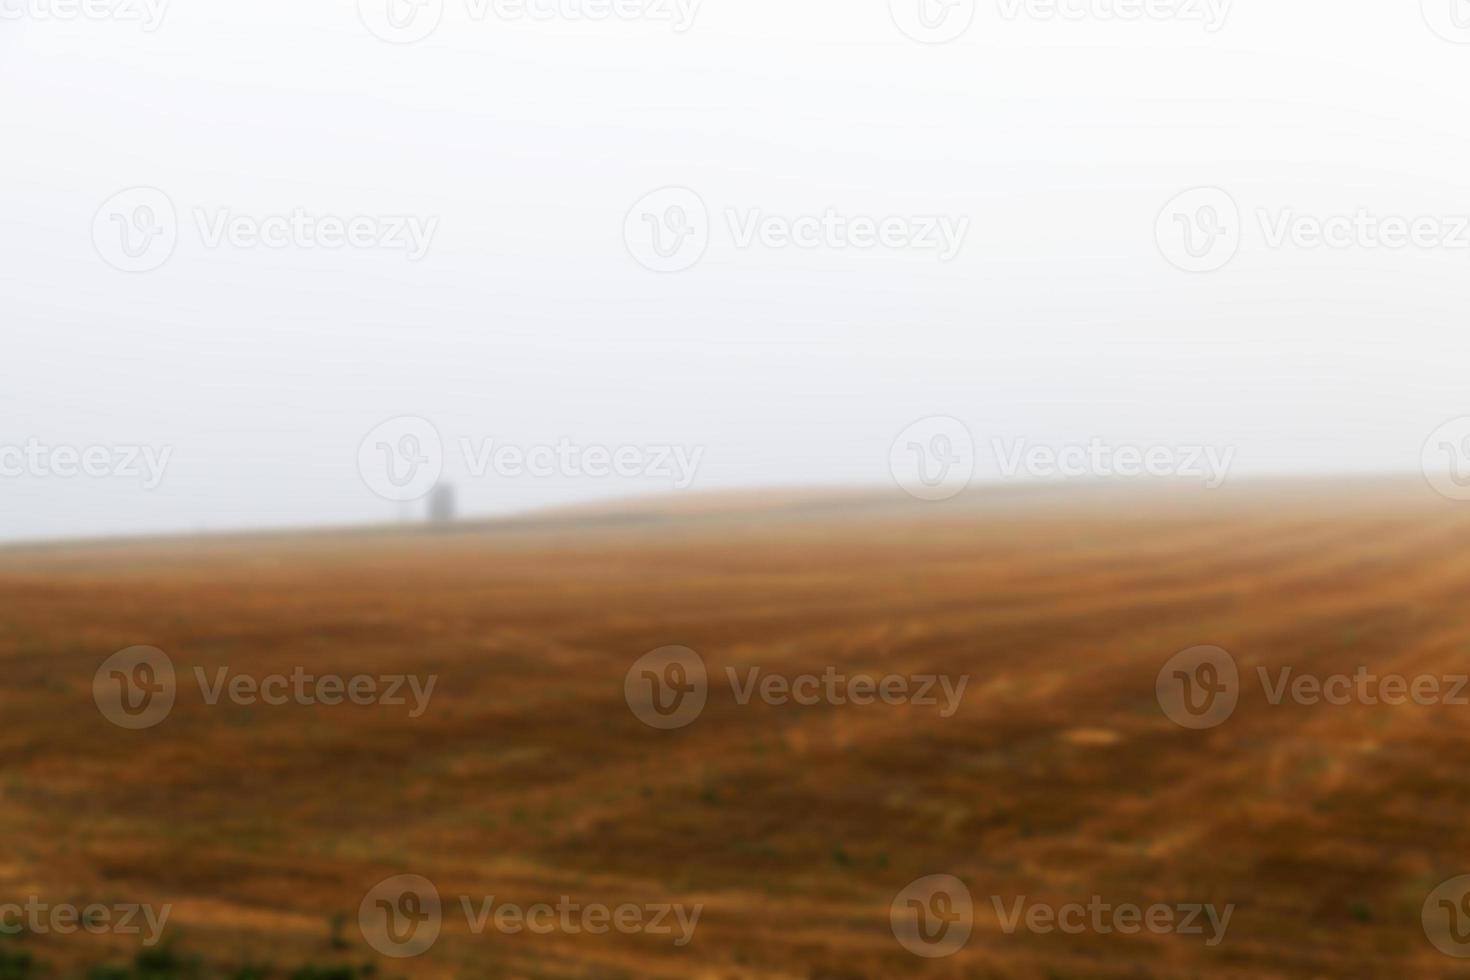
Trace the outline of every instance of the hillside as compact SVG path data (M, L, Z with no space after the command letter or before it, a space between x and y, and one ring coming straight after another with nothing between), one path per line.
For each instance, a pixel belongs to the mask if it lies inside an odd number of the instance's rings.
M223 971L247 964L375 964L383 977L943 977L1448 976L1458 966L1425 939L1420 908L1437 883L1470 871L1470 706L1271 703L1259 673L1450 675L1470 671L1470 511L1411 482L1252 484L1220 491L1100 487L981 493L937 506L866 495L721 498L676 511L639 506L433 531L375 531L77 544L0 550L0 731L6 764L0 802L0 901L169 903L175 948ZM687 945L648 935L470 934L455 896L515 902L685 903L704 907ZM1005 933L992 896L1011 902L1231 903L1226 936ZM741 704L733 683L761 673L968 677L953 715L921 704ZM193 678L308 673L437 678L419 717L413 705L210 703ZM377 956L358 929L358 907L374 884L401 873L426 876L454 908L430 952L401 961ZM1239 705L1224 725L1194 732L1172 723L1156 700L1156 677L1173 654L1202 644L1223 647L1240 666ZM974 934L955 956L927 960L905 952L890 927L890 902L912 880L954 874L975 896ZM165 651L180 674L173 710L156 726L131 732L109 722L94 702L94 673L112 653L141 643ZM709 668L708 704L689 726L662 732L643 723L623 697L630 668L645 652L673 645L694 649ZM82 934L5 939L61 970L129 960L137 942Z

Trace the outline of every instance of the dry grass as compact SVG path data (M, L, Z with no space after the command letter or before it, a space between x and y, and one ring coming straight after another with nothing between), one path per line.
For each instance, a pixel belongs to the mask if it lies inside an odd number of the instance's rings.
M1455 969L1422 936L1419 904L1437 881L1470 870L1470 707L1269 707L1253 669L1291 664L1299 671L1470 672L1470 514L1416 485L1299 483L1207 492L1165 488L991 493L935 506L864 497L723 500L671 513L646 508L444 532L381 532L23 548L0 552L0 731L4 752L0 898L173 903L178 944L216 964L374 959L352 927L353 950L332 950L329 926L381 878L409 871L434 878L442 893L537 901L704 903L696 940L683 950L653 937L481 936L454 924L426 957L378 963L384 975L463 977L988 977L1441 976ZM128 733L106 723L91 701L92 673L109 653L137 643L164 648L185 675L197 666L246 672L433 673L440 679L428 714L410 720L406 708L207 705L187 680L173 714L156 729ZM749 664L772 670L970 674L966 703L952 719L931 708L736 705L722 668ZM1195 937L1003 934L988 896L1083 902L1096 893L1111 901L1235 903L1228 939L1215 949ZM1173 652L1205 642L1229 648L1241 664L1245 689L1235 718L1213 732L1176 729L1154 703L1154 675ZM903 952L888 929L888 901L911 879L940 871L963 877L977 898L976 933L961 955L929 962ZM621 699L625 671L641 653L672 643L698 649L712 670L710 706L691 728L663 734L641 725ZM37 956L66 966L125 955L119 941L35 937Z

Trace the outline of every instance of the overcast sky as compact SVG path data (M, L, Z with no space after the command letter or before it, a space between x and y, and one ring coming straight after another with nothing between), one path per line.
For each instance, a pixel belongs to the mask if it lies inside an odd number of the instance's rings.
M1419 473L1425 440L1446 421L1470 414L1470 189L1470 22L1460 29L1453 0L1152 1L1140 19L1104 0L1071 0L1067 18L1041 3L893 0L622 0L606 20L571 0L540 0L537 17L472 0L376 1L95 0L92 15L73 16L59 0L0 0L0 338L0 539L388 520L422 512L413 459L444 473L469 514L503 513L609 498L763 485L892 484L895 454L964 425L975 479L1037 476L998 459L1023 447L1118 447L1229 450L1230 476L1351 471ZM424 449L407 417L427 421L442 448ZM606 477L591 446L625 454ZM67 475L69 446L98 472ZM1426 218L1406 246L1392 224ZM381 453L392 478L364 475Z

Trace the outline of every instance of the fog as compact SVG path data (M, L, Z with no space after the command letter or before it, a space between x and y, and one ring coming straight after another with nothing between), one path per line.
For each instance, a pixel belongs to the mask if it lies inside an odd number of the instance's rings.
M992 3L911 11L900 1L630 0L603 20L576 3L428 3L436 30L381 2L0 0L0 338L0 540L370 522L416 517L440 469L466 515L504 514L618 498L756 487L893 485L906 448L974 442L963 475L975 481L1102 475L1121 447L1181 472L1196 452L1207 483L1277 474L1419 473L1426 442L1448 420L1470 415L1469 194L1469 38L1445 3L1159 1L1135 19L1114 3Z

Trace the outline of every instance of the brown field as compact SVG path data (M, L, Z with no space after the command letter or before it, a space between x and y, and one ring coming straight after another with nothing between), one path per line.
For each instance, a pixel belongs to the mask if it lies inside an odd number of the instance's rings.
M171 903L171 942L225 977L244 964L376 964L380 977L1450 977L1460 967L1425 940L1419 909L1436 883L1470 870L1470 706L1269 706L1254 668L1452 674L1470 672L1470 506L1447 503L1417 482L1250 484L1220 491L1159 487L989 491L939 505L860 494L735 497L434 530L403 530L20 547L0 551L0 714L6 765L0 791L0 900ZM452 914L436 947L414 960L379 958L356 929L358 902L377 881L404 872L429 876L444 896L495 896L503 902L703 903L693 943L644 936L474 935ZM299 665L315 672L437 674L430 710L413 720L404 706L209 706L185 676L195 668L286 674ZM723 669L755 665L782 673L969 674L965 702L951 719L929 706L737 705ZM1059 903L1098 896L1111 902L1235 904L1226 940L1209 948L1200 936L1005 934L989 896ZM1241 665L1242 695L1234 718L1212 731L1186 731L1166 719L1155 700L1155 677L1171 654L1202 643L1226 647ZM931 961L906 953L889 929L889 902L910 880L937 872L959 876L976 896L975 932L962 953ZM624 674L641 654L673 643L697 649L711 669L709 706L691 727L664 733L642 725L623 700ZM107 722L92 701L92 676L106 656L137 643L163 648L181 671L178 705L160 726L128 732ZM131 959L137 943L118 937L36 935L15 940L56 975Z

